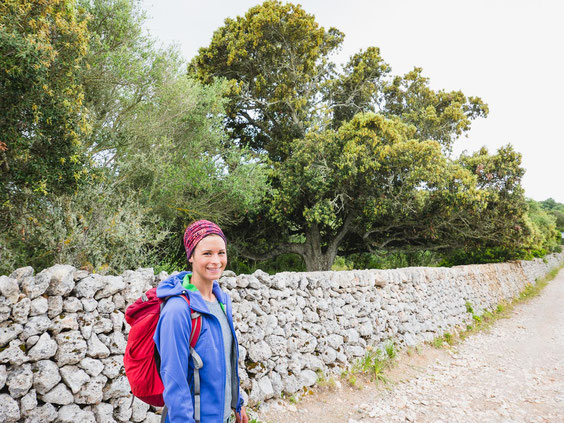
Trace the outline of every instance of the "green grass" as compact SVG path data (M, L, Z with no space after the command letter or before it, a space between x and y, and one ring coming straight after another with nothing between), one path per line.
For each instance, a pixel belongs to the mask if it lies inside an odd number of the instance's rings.
M387 383L389 382L383 373L388 369L392 367L394 361L397 356L397 350L394 342L390 340L384 344L382 349L373 350L369 349L362 358L358 359L349 369L343 372L341 376L353 387L360 389L359 380L359 376L367 376L372 381Z

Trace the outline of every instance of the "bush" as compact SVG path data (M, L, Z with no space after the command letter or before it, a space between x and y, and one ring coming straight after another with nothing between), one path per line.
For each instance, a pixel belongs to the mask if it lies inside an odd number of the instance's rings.
M76 267L102 273L118 273L124 270L148 265L158 253L157 245L168 235L166 225L156 220L151 211L140 206L134 196L125 196L113 191L103 183L99 184L91 183L78 192L72 195L45 197L36 202L27 204L21 212L22 217L0 238L0 273L8 273L17 267L30 265L36 269L41 269L57 263L71 264Z

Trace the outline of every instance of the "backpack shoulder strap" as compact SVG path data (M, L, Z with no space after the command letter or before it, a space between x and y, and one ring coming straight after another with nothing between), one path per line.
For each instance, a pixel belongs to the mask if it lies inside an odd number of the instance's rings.
M201 411L201 407L200 378L199 371L203 366L203 361L194 348L197 342L201 331L202 323L202 319L200 313L193 311L190 306L189 296L185 294L181 296L186 300L190 309L192 324L192 328L190 336L190 355L192 356L194 364L194 412L195 422L200 423Z
M190 306L190 301L188 295L184 294L182 296L186 301L190 309L192 324L192 328L190 336L190 348L194 348L199 338L200 333L202 325L202 321L200 313L193 311Z

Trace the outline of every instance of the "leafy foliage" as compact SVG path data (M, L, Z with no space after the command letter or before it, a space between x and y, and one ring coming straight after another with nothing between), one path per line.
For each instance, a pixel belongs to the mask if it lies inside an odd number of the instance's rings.
M26 217L15 222L11 230L6 232L3 237L4 250L0 268L0 274L9 273L15 266L30 265L37 269L45 268L55 263L65 263L100 273L117 273L129 268L137 268L153 261L160 243L168 234L167 228L158 222L158 216L152 214L132 196L128 196L112 189L107 180L95 176L74 194L49 195L41 202L28 202L23 207L22 214Z
M6 0L0 4L0 128L0 169L2 181L0 188L0 227L4 230L21 217L19 209L30 197L52 193L68 193L75 189L86 174L85 161L81 146L84 135L88 133L89 127L84 106L84 94L79 81L80 70L88 47L86 21L79 17L71 0L20 1Z
M222 224L236 222L245 211L253 208L266 189L263 166L242 149L227 150L224 146L224 134L221 123L226 85L221 81L206 87L185 75L185 64L174 49L157 49L153 40L142 32L143 15L138 3L127 0L80 0L80 10L72 3L66 4L75 17L80 15L84 26L83 41L90 47L81 54L83 59L74 76L88 111L84 108L82 117L92 124L91 134L82 134L81 155L90 159L79 163L80 172L92 175L87 184L69 192L54 192L41 198L32 192L21 212L26 214L26 220L16 219L0 240L3 256L14 266L33 262L42 266L61 260L101 271L120 271L127 267L156 264L161 260L180 267L185 263L180 241L184 227L189 221L200 218L213 219ZM48 240L46 229L53 225L53 238ZM137 225L137 229L126 233L129 225ZM80 227L89 227L88 231L81 232ZM105 197L97 187L106 191ZM94 210L96 200L101 204Z
M326 30L299 6L268 1L249 10L245 16L226 20L224 25L215 32L209 47L202 48L190 64L190 72L208 85L218 78L227 78L229 83L226 125L232 147L248 146L266 162L271 169L269 180L272 188L262 208L248 215L247 221L238 227L240 253L253 259L273 257L284 252L300 254L309 270L329 269L340 247L348 253L392 247L402 248L411 245L422 248L439 244L452 245L453 241L442 237L441 230L448 231L446 222L456 220L456 207L461 206L476 212L487 206L476 189L476 178L459 163L451 163L444 155L455 139L469 129L471 120L487 115L487 107L479 98L467 98L460 92L433 91L418 68L405 76L388 79L390 68L383 60L377 48L371 47L352 56L349 62L339 71L329 58L342 42L344 36L334 28Z

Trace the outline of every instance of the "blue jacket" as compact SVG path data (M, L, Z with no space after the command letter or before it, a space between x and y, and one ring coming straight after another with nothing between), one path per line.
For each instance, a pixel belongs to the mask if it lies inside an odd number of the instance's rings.
M160 373L164 386L164 398L168 411L166 422L173 423L194 423L194 407L193 382L194 372L189 343L192 325L190 311L186 301L178 295L184 293L189 295L191 308L202 315L202 327L195 349L203 361L203 366L200 370L201 414L201 423L224 423L226 367L225 359L221 326L216 317L211 314L201 294L197 291L189 291L183 287L182 282L187 272L182 272L160 283L157 289L157 297L170 297L161 312L154 338L161 359ZM239 413L243 404L239 388L238 363L238 344L233 324L231 298L219 288L217 281L213 282L213 292L217 299L225 305L225 312L232 332L235 348L234 374L237 381L237 392L233 394L232 407Z

